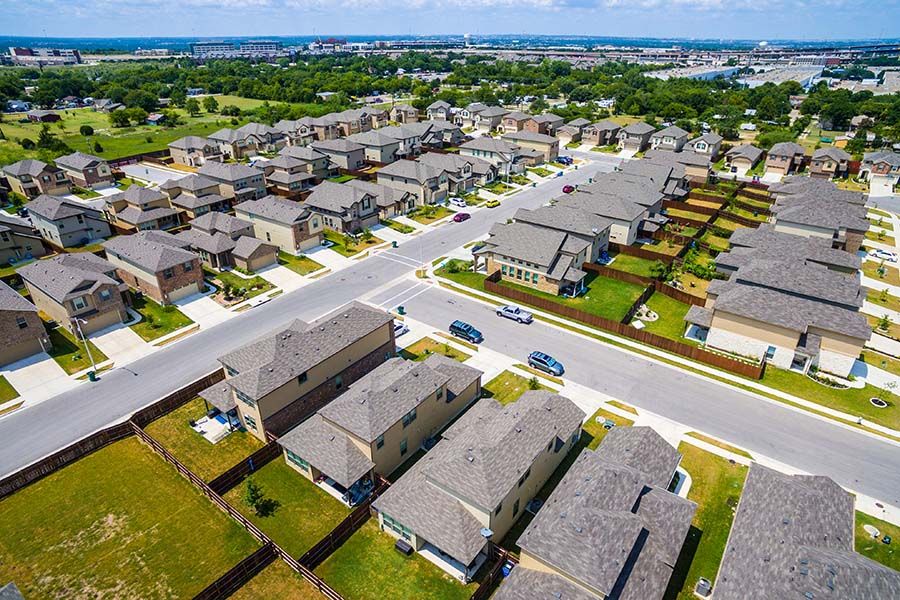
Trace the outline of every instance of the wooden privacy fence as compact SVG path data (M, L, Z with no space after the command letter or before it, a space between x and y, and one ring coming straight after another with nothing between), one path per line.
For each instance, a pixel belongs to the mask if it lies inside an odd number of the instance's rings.
M679 216L671 215L666 215L666 217L675 222L683 226L693 227L701 229L709 225L708 221L703 221Z
M714 216L718 214L719 209L710 207L688 204L689 203L673 200L663 200L663 209L673 209L682 210L699 214ZM721 198L717 198L717 200L721 200Z
M727 210L719 210L719 216L721 217L747 227L756 228L760 226L762 222L757 220L751 219L731 212Z
M658 260L666 264L671 264L677 257L630 246L612 242L611 241L608 245L609 251L651 260Z
M488 600L503 578L502 570L505 563L510 561L514 566L518 564L518 560L506 550L495 544L491 544L490 549L489 560L494 561L494 563L490 570L470 597L470 600Z
M772 211L770 209L757 206L744 202L737 197L734 201L734 205L742 209L755 213L768 216L772 214Z
M132 414L131 420L141 428L145 427L153 421L171 412L197 397L199 392L225 379L225 375L221 368L207 375L170 394L162 399Z
M256 551L241 561L195 596L193 600L216 600L229 597L236 592L252 578L275 561L279 557L273 543L266 543Z
M646 286L652 284L655 280L650 277L638 275L619 270L609 267L592 263L584 263L582 270L593 272L605 277L634 284Z
M281 455L281 448L276 441L271 441L265 446L256 451L210 481L208 485L217 493L222 495L242 482L245 478Z
M721 196L712 194L707 194L701 191L692 190L689 195L689 199L694 199L706 202L709 202L717 204L720 206L726 203L728 201ZM689 205L692 206L698 206L696 205Z

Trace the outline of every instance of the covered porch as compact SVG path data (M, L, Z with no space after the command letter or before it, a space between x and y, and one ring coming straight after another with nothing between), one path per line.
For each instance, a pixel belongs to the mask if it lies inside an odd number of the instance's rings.
M198 394L203 401L206 409L206 415L190 423L191 428L211 443L215 444L242 427L231 388L224 382L220 382L203 390Z

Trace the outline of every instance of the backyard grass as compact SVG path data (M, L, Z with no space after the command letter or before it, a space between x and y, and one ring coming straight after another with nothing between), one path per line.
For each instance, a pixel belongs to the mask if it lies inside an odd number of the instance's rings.
M754 207L764 209L770 209L773 203L760 200L746 196L738 194L735 199L744 204Z
M456 212L444 206L438 205L434 205L426 208L424 207L408 214L409 218L423 225L429 225Z
M716 439L694 431L688 431L685 435L702 441L722 449L749 459L753 459L753 457L750 453L720 441Z
M676 277L683 287L682 291L701 298L706 298L707 293L707 289L712 281L700 278L691 273L682 272Z
M27 598L158 598L191 597L258 548L254 539L134 436L104 448L0 501L0 581L14 581Z
M641 257L619 253L613 255L614 260L606 266L610 268L640 276L649 277L654 277L653 268L661 261L656 261Z
M166 448L188 468L204 480L209 481L262 447L263 443L246 431L237 430L213 445L190 427L189 421L199 419L206 415L207 409L204 400L198 397L147 426L146 431Z
M670 588L681 585L678 600L692 600L693 588L701 576L714 582L724 553L731 526L747 473L748 468L702 450L688 443L682 442L678 449L683 455L681 467L691 475L692 483L687 498L697 503L697 509L680 556L676 564Z
M148 342L155 340L165 335L192 324L194 322L173 305L162 306L145 295L140 298L134 298L132 308L142 315L142 320L129 327L144 340Z
M890 231L894 231L893 225L891 220L886 220L885 218L881 218L877 219L869 218L868 220L871 225Z
M356 179L356 177L352 175L340 175L334 177L328 178L328 180L337 183L345 183L352 180Z
M267 599L290 600L309 600L313 598L323 598L315 587L294 571L283 560L278 559L228 597L234 600L250 600Z
M372 518L367 522L314 571L343 596L355 600L380 600L384 598L443 600L467 600L477 587L476 582L465 586L416 553L408 558L394 549L395 538L379 530L376 519Z
M0 403L4 403L19 397L19 393L15 389L4 376L0 375Z
M644 244L640 246L641 249L657 253L668 256L677 256L685 246L670 240L657 240L650 244Z
M300 275L305 275L324 268L323 265L304 255L296 256L283 251L279 251L278 256L278 264L284 266Z
M242 297L243 301L249 299L269 291L275 287L272 283L259 276L243 277L227 271L220 272L204 268L204 272L216 282L220 288L229 287L234 290L244 289L246 292Z
M686 210L669 208L670 209L666 209L666 214L672 217L688 219L698 221L707 222L714 217L712 215L708 215Z
M682 342L688 342L682 337L687 325L684 320L689 309L689 305L659 293L654 293L646 303L649 309L659 314L659 319L653 322L643 321L645 330L672 340Z
M882 294L882 292L874 290L867 290L867 301L868 301L881 307L894 311L900 312L900 298L887 293Z
M401 356L406 359L418 362L426 360L431 354L440 354L457 361L463 362L471 356L453 347L446 343L440 343L429 337L425 337L400 351Z
M482 387L484 393L483 396L492 398L496 400L502 405L506 405L516 401L522 394L531 389L531 380L507 370L505 370ZM552 391L551 389L539 383L535 389Z
M693 206L697 206L701 207L717 209L722 206L722 202L716 202L708 200L703 200L695 198L689 198L686 203Z
M862 261L862 270L864 275L872 279L881 280L891 285L900 286L900 271L895 267L890 266L886 264L882 265L881 261L867 260ZM883 269L883 274L879 271Z
M52 347L48 352L51 357L70 375L91 367L91 362L88 355L85 351L84 343L77 339L64 328L59 327L48 332ZM106 361L108 357L88 339L87 343L91 354L96 364Z
M894 237L883 232L876 232L872 230L867 230L865 234L865 238L874 241L891 246L895 246L895 239Z
M123 178L116 180L116 184L120 189L125 190L132 186L146 187L146 184L142 182L129 177L123 177Z
M698 240L712 247L721 251L727 251L730 247L730 243L728 239L714 234L710 231L706 231Z
M295 558L299 557L326 535L350 513L348 508L286 464L285 459L279 457L255 472L250 478L261 488L265 500L273 505L272 511L266 516L259 516L244 501L246 481L224 494L225 499L265 532Z
M383 225L400 233L404 234L408 234L412 233L416 230L411 226L391 220L384 219L379 222Z
M855 547L856 551L871 559L895 570L900 570L900 550L897 545L900 540L900 526L876 518L861 512L857 511L855 522ZM874 526L881 534L878 539L874 539L864 530L864 525ZM893 539L890 545L882 543L882 538L886 534Z
M666 231L676 234L691 238L696 237L700 230L699 228L680 224L673 221L667 225Z
M740 216L749 219L762 223L768 221L768 216L765 214L758 213L735 206L727 209L725 212Z
M324 235L325 239L333 243L331 249L346 257L352 257L365 250L379 244L385 241L373 235L367 242L360 237L354 241L349 239L345 241L344 236L332 230L325 230Z
M543 292L501 280L500 284L517 290L524 291L539 297L609 319L620 321L644 290L644 286L629 283L590 273L585 279L587 292L576 298L567 298Z
M712 225L732 232L738 229L746 227L733 221L726 219L722 217L719 217L712 221Z
M548 169L541 167L533 167L528 169L528 171L531 172L540 177L548 177L554 173Z

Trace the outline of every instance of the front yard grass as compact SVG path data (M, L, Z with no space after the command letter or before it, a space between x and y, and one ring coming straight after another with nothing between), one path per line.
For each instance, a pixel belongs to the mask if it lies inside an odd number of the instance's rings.
M236 430L215 444L209 443L202 435L191 428L188 422L205 416L207 409L203 399L198 397L179 408L149 424L145 431L165 447L189 469L206 481L210 481L223 472L262 447L263 443L246 431Z
M900 286L900 271L895 267L890 266L886 264L881 265L881 261L867 260L862 261L862 270L864 275L872 279L881 280L891 285Z
M591 151L598 152L608 153L613 154L617 154L619 151L618 146L614 144L610 145L600 146L595 146L591 148Z
M892 216L890 212L881 209L868 207L868 212L879 216L880 217L889 218Z
M477 583L463 585L415 552L410 558L394 550L395 538L379 529L374 517L367 522L314 571L343 596L355 600L380 600L384 598L444 600L467 600L477 587Z
M888 337L895 340L900 340L900 324L894 323L889 317L886 322L882 322L882 317L879 317L866 314L866 318L870 326L874 332L880 335Z
M440 343L429 337L425 337L400 351L401 356L405 359L418 362L426 360L431 354L439 354L457 361L462 362L470 358L470 355L458 350L447 343Z
M442 267L435 270L435 274L465 286L478 290L483 291L483 283L486 277L483 273L476 273L469 270L465 271L461 270L454 272L451 268L451 260Z
M900 553L896 549L896 544L900 537L900 526L888 522L857 511L855 522L855 547L856 551L871 559L895 570L900 570ZM873 539L864 529L865 525L875 526L881 534L878 539ZM886 535L892 537L892 545L884 544L881 539Z
M429 205L410 212L407 216L420 224L429 225L456 212L442 205Z
M233 290L245 289L245 293L240 301L249 299L271 290L275 287L272 283L259 276L243 277L227 271L220 272L204 268L204 272L216 282L217 281L221 290L228 286Z
M405 234L411 234L416 230L412 226L387 219L384 219L379 222L383 225L400 233Z
M693 587L701 576L714 582L722 559L738 502L742 491L748 468L700 449L683 441L678 449L683 455L681 467L691 475L692 483L687 498L697 503L697 508L683 548L675 567L671 585L682 584L678 596L679 600L693 600Z
M500 284L511 288L520 290L552 301L556 303L574 308L609 319L620 321L645 289L643 286L613 279L590 273L585 279L587 292L576 298L567 298L543 292L501 280Z
M896 297L885 291L884 293L871 289L867 291L867 301L890 310L900 312L900 298Z
M73 185L73 194L78 197L85 200L90 199L101 197L101 194L91 189L81 188Z
M297 559L340 523L350 512L346 506L319 488L300 473L287 465L284 458L279 457L255 472L250 478L261 488L265 500L274 505L270 514L260 517L244 501L246 481L225 493L224 497L228 502L275 540L279 545Z
M895 238L883 232L876 232L870 229L866 231L865 236L866 239L874 241L891 246L895 246Z
M866 364L886 371L896 376L900 376L900 360L867 348L860 356L859 360Z
M290 600L307 600L322 597L313 585L293 570L283 560L277 559L229 597L233 600L250 600L267 599Z
M614 260L606 266L610 268L640 276L647 277L654 277L653 268L661 261L656 261L641 257L619 253L613 256Z
M654 293L646 303L649 309L659 314L659 319L652 322L644 321L644 330L675 341L687 343L683 336L687 326L684 319L689 309L689 305L659 293Z
M553 174L553 172L543 167L532 167L527 170L533 173L539 177L547 177ZM580 143L576 144L580 146Z
M4 403L19 397L19 393L15 389L4 376L0 375L0 403Z
M51 357L70 375L91 367L91 362L85 348L84 344L80 339L76 339L68 330L59 327L48 332L52 347L48 352ZM88 339L87 343L95 363L98 364L108 360L107 356Z
M254 539L134 436L104 448L0 501L0 581L15 581L25 597L163 598L192 597L258 547Z
M514 366L519 369L527 372L539 378L542 378L561 386L564 385L564 381L561 379L545 372L531 367L526 364L517 363Z
M306 275L324 268L323 265L304 255L296 256L283 251L279 251L277 260L279 265L284 266L300 275Z
M535 383L531 380L507 370L505 370L482 387L483 391L483 397L489 397L495 399L502 405L506 405L516 401L522 394L531 389L544 390L553 391L547 387L538 383L535 388L531 386Z
M165 335L192 324L194 322L173 305L160 305L145 295L140 298L134 298L132 308L142 315L142 320L129 327L144 340L149 342Z
M495 181L487 185L482 188L494 194L501 195L514 189L500 181Z
M871 225L890 231L894 231L893 225L891 220L885 220L885 218L881 218L877 219L869 218L868 220Z
M345 241L345 236L333 230L324 230L324 238L332 243L331 249L346 257L352 257L361 252L379 244L385 241L373 235L367 240L363 240L361 236L355 239L347 238Z
M694 431L688 431L685 435L707 443L722 449L752 460L753 456L748 452L730 445L724 442L722 442L716 439Z

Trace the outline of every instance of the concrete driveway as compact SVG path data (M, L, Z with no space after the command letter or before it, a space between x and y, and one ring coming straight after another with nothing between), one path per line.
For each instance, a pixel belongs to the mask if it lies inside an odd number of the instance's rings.
M306 284L309 281L297 273L282 265L273 265L269 267L259 271L256 274L276 286L282 289L285 293L296 290Z
M869 194L870 198L890 198L893 194L893 187L891 184L890 180L883 177L872 177L870 180L870 190Z
M70 378L62 368L47 353L43 352L17 362L4 366L0 372L16 390L22 399L30 403L39 402L71 389L77 385L76 380Z
M305 255L333 271L339 270L351 265L355 264L356 261L346 257L329 248L323 246L319 246L306 252Z
M153 346L146 342L129 327L123 324L117 325L104 329L88 336L92 342L118 366L142 357L153 351Z
M235 314L216 302L208 295L199 294L195 294L179 300L174 303L179 310L200 326L201 329L212 327L229 319Z

